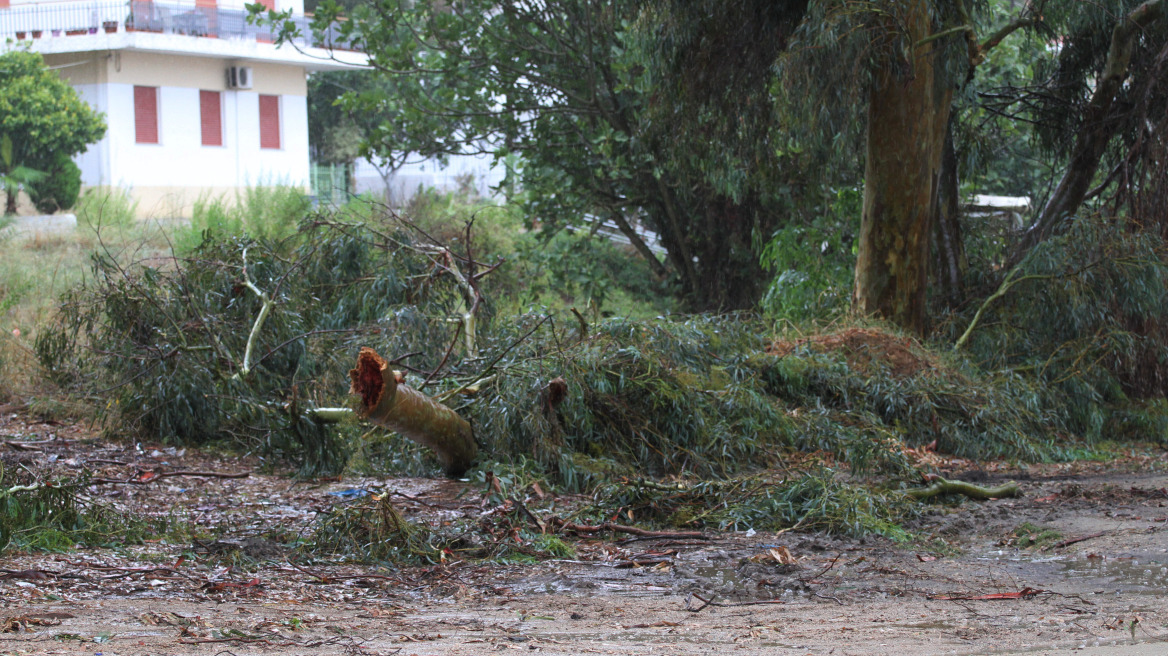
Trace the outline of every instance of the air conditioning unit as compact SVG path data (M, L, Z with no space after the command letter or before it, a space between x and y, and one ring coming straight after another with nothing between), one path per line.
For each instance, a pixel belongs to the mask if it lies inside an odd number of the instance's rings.
M234 66L227 69L227 87L230 89L251 89L253 85L253 75L252 68L247 66Z

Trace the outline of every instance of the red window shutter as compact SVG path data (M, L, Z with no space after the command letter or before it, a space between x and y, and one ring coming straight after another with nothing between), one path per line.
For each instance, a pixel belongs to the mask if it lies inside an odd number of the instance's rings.
M279 96L265 95L259 95L260 128L260 147L266 149L277 149L281 148L280 133Z
M202 145L207 146L222 146L221 96L219 92L215 91L200 90L201 127Z
M136 143L147 144L159 144L159 137L157 104L157 87L134 86L134 107L136 138Z
M263 5L267 9L273 12L276 8L276 4L275 0L258 0L259 4Z

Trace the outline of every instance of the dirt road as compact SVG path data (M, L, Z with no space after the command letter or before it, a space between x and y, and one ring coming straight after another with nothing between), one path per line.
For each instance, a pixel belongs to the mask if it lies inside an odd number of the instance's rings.
M976 473L990 483L1017 477L1025 497L937 507L912 528L921 538L905 545L878 538L846 540L811 534L724 533L705 540L581 540L576 558L517 565L452 560L426 567L397 569L315 563L270 538L305 531L317 513L372 488L396 493L406 517L430 518L482 512L464 483L425 479L361 480L311 484L253 473L242 479L178 476L93 488L94 499L188 522L216 538L183 543L164 537L141 546L67 550L60 553L6 553L0 560L0 654L202 655L291 654L473 654L527 652L550 654L967 654L1001 653L1168 654L1168 511L1168 482L1162 453L1140 454L1111 464L1049 465L1021 471L985 466ZM6 446L5 465L93 468L109 479L143 471L245 472L254 463L216 459L154 445L107 444L88 440L79 428L8 424L5 443L29 441L36 450Z

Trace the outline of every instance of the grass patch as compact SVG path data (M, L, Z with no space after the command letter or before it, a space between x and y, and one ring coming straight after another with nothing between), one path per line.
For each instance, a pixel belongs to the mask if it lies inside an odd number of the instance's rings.
M192 220L188 225L178 228L173 235L175 253L182 255L192 254L205 239L219 240L244 237L273 241L281 241L294 235L311 210L311 201L300 189L286 186L253 186L236 193L233 198L226 196L203 196L194 203Z
M92 188L85 191L79 198L74 211L76 215L78 227L95 232L130 228L136 221L139 203L131 198L126 190L106 188Z
M1002 542L1003 546L1014 546L1024 549L1042 549L1055 543L1063 538L1062 534L1052 528L1039 526L1028 522L1023 522L1013 529L1007 537Z

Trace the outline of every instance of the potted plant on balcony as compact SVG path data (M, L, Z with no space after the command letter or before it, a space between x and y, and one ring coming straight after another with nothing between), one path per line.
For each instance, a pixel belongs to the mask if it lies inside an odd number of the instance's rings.
M42 37L43 31L41 30L31 30L31 35L33 39L38 39Z
M15 34L17 40L24 40L26 37L26 32L24 31L16 31Z
M66 36L82 35L87 33L87 29L81 28L74 29L69 29L65 31Z
M62 30L58 28L53 28L55 29L51 29L51 36L56 37L57 37L61 36L62 32Z
M110 20L111 21L104 21L103 24L104 31L107 33L116 33L118 28L118 22Z

